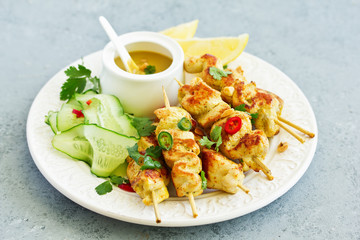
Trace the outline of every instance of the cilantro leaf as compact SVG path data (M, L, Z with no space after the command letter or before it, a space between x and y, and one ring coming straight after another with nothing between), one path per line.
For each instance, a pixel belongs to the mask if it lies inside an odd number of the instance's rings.
M199 140L200 145L204 146L209 149L211 148L214 143L215 145L215 142L214 142L210 140L209 140L207 136L204 136L203 138Z
M155 66L151 65L148 65L144 70L145 74L153 74L157 71L156 70Z
M210 136L212 140L216 141L220 138L218 137L221 137L222 127L218 126L215 126L213 130L211 131Z
M222 143L222 139L221 134L216 143L215 150L218 151L219 151L219 148Z
M228 68L228 67L227 63L226 65L223 65L223 68L224 70Z
M255 114L250 114L251 118L251 123L254 124L255 123L255 119L259 118L258 117L258 113L253 113Z
M129 183L129 180L120 176L118 176L112 175L114 176L110 176L110 180L112 184L121 185L119 184Z
M90 77L91 73L91 70L88 69L84 66L79 64L77 70L76 67L72 66L65 70L65 74L69 77L72 78L77 78Z
M102 183L95 188L96 192L100 195L103 195L112 191L112 185L109 180L107 181L106 181Z
M238 111L247 112L246 107L245 109L245 104L240 104L242 105L238 105L237 107L233 108Z
M216 141L215 144L216 142L215 150L218 151L219 151L219 147L222 143L222 136L221 138L222 127L216 126L215 126L213 130L212 130L210 134L210 138L215 141Z
M222 77L228 77L226 76L233 73L230 71L221 70L221 69L214 67L210 67L209 70L209 74L214 77L213 78L217 80L221 80Z
M159 146L152 146L146 149L146 155L149 156L156 158L160 158L162 152L162 148Z
M92 83L93 87L91 89L95 91L99 91L100 89L99 79L96 77L91 77L91 70L88 69L84 66L79 64L77 68L73 66L70 66L67 70L66 68L65 73L68 77L68 78L62 86L61 89L60 96L60 100L66 100L71 99L72 96L76 93L83 93L88 82Z
M201 185L202 189L206 189L207 187L207 180L205 176L205 172L203 171L201 171L200 174L202 180L202 184Z
M86 79L84 78L68 78L66 82L62 85L60 95L60 100L66 100L71 99L72 96L76 93L81 93L84 91L86 84Z
M152 125L152 120L151 122L150 118L146 118L134 117L132 120L132 124L137 130L140 136L140 137L145 136L150 136L152 132L156 129L156 126Z
M222 140L221 135L216 142L209 140L205 135L203 138L199 140L200 145L204 146L209 149L215 144L215 150L218 151L219 151L219 147L222 143Z
M131 158L134 159L134 160L139 166L139 158L144 157L144 156L139 153L138 149L138 145L137 143L131 147L127 148L128 153Z
M245 104L242 104L234 108L235 110L244 112L251 116L251 123L253 124L255 123L255 119L259 118L258 117L258 113L251 113L247 112L247 109L245 108Z
M160 163L160 162L154 160L149 156L147 156L144 158L144 162L140 169L142 170L149 169L161 168L163 166Z
M160 168L163 166L157 161L152 159L151 156L155 158L159 158L161 155L161 148L158 146L154 147L153 145L145 150L145 155L140 154L138 150L138 146L137 142L134 146L127 148L130 157L139 165L140 165L139 160L140 158L144 158L143 164L140 169L142 170L147 169L151 169Z

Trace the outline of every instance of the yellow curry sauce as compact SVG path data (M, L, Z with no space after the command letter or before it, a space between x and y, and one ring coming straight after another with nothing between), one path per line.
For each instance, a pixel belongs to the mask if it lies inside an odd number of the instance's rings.
M134 52L129 52L130 55L139 68L139 72L135 73L138 74L149 74L149 71L150 67L148 66L155 66L155 72L150 72L153 73L157 73L161 72L165 70L171 65L172 61L172 59L164 55L158 53L147 51L132 51ZM126 71L124 65L121 60L120 57L116 57L114 60L117 66L123 70Z

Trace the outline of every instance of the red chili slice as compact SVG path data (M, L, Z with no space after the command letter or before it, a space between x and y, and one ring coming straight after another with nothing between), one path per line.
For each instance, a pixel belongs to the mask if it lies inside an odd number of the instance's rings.
M92 101L91 99L87 101L86 104L89 105L93 102Z
M225 124L225 132L232 135L233 134L234 134L240 130L242 125L242 121L240 117L236 116L235 117L229 118L227 122Z
M76 117L79 118L84 117L83 113L82 112L82 111L74 109L73 109L72 113L76 114Z
M131 192L135 192L129 183L125 184L124 182L124 184L120 184L119 187L121 189L125 191Z

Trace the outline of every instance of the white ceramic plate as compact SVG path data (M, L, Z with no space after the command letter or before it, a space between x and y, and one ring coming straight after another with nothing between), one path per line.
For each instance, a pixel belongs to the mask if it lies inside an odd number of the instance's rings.
M317 127L315 117L310 105L303 93L286 75L273 66L256 57L243 52L240 57L230 64L229 68L241 65L245 72L247 79L256 82L258 87L271 91L282 97L285 102L282 116L291 121L315 133L316 137L312 139L307 138L303 145L283 130L270 141L270 149L265 162L273 172L274 181L268 181L264 175L250 171L246 175L244 183L250 190L250 194L246 194L241 191L234 195L223 193L218 191L204 194L195 198L199 215L195 220L192 216L192 211L187 199L173 197L159 204L159 208L162 223L156 225L153 207L144 205L139 197L135 194L116 189L110 193L100 197L93 188L105 181L91 174L87 165L82 162L74 160L53 148L51 142L53 135L52 131L44 122L44 116L51 110L58 110L61 104L59 97L60 88L66 78L64 72L65 68L48 81L38 94L34 101L30 110L27 122L27 138L30 151L35 163L41 172L52 185L63 194L80 205L100 214L128 222L147 225L176 227L201 225L219 222L242 216L265 206L281 196L291 188L302 176L312 161L317 143ZM101 69L101 50L83 58L85 66L92 70L93 74L99 76ZM281 140L289 143L288 150L280 154L276 153L276 149ZM80 59L71 65L81 63Z

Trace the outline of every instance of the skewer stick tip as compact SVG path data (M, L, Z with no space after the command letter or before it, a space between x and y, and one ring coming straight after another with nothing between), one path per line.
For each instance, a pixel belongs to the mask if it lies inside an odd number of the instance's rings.
M289 125L290 126L307 135L311 138L315 137L315 134L302 128L299 126L298 126L291 122L286 119L285 119L280 116L278 116L278 120L279 120L284 123Z
M271 171L260 159L256 158L252 159L260 166L262 171L267 177L270 181L274 179L274 178L271 173Z
M180 82L176 77L175 80L179 85L181 88L184 84Z
M159 212L158 207L156 200L156 198L155 191L152 191L152 200L154 207L155 215L156 219L156 223L161 223L161 220Z
M247 195L250 191L248 188L241 184L238 184L238 187L242 190L243 190Z
M163 93L165 105L166 108L170 108L170 105L169 100L166 93L164 86L162 86Z
M193 215L193 216L195 219L198 215L195 203L194 198L192 193L191 192L188 196L190 204L192 209Z

